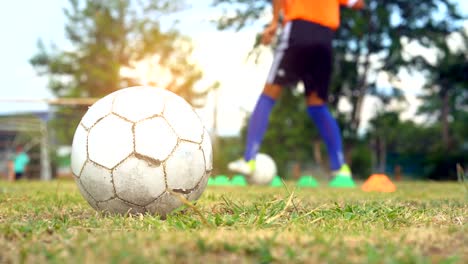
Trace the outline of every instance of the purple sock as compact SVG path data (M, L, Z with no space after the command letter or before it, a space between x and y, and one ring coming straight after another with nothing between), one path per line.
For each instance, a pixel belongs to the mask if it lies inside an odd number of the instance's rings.
M326 105L322 105L318 106L308 106L307 111L309 115L317 127L321 136L325 143L327 147L328 156L329 156L331 170L339 170L344 163L343 151L342 146L341 133L337 123L333 116L331 114Z
M257 102L254 110L250 118L247 131L247 140L246 147L244 155L244 160L248 161L254 158L258 152L260 145L268 126L269 120L269 116L274 105L275 105L276 100L266 95L262 94L259 98Z

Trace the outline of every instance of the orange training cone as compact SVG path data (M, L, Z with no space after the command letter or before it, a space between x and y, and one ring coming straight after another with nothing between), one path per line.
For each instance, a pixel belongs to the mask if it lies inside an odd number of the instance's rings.
M368 192L374 191L381 192L394 192L396 191L396 187L393 182L389 179L389 177L384 174L373 174L368 178L362 186L362 190Z

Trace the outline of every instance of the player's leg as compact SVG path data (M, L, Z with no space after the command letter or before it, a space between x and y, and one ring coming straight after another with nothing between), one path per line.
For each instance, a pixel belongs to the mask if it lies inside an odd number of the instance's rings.
M284 30L277 48L271 68L267 78L267 80L262 93L258 99L249 121L247 129L247 137L244 154L243 158L228 164L228 169L237 172L249 175L253 173L255 169L255 158L259 150L268 126L270 114L275 104L281 93L282 87L283 86L295 80L297 81L297 78L290 74L290 63L291 52L289 48L289 36L291 28L291 24L285 26Z
M228 168L233 171L239 172L247 175L252 174L255 169L255 158L268 127L270 114L275 104L281 93L281 86L276 84L268 84L267 82L262 93L258 99L249 121L247 129L247 136L244 154L243 158L228 164Z
M332 170L334 178L330 183L331 186L338 187L349 187L354 186L351 172L344 159L341 131L336 120L332 115L327 104L328 92L332 70L332 52L331 44L323 43L312 47L309 54L313 61L308 64L309 71L304 77L304 82L306 87L307 105L307 111L310 117L316 126L327 148L327 153L329 158L330 168Z
M308 108L307 106L307 111L310 117L313 121L318 129L320 134L326 145L329 158L330 165L330 169L335 172L345 169L347 167L344 160L341 133L340 129L336 120L332 115L327 105L322 98L318 97L317 93L313 92L307 97ZM351 176L349 172L347 176Z
M246 147L244 154L244 158L247 162L253 160L258 152L260 145L268 126L270 114L274 106L276 101L279 97L281 93L281 86L274 84L266 84L263 91L258 100L256 104L255 108L249 121L247 132L247 136Z

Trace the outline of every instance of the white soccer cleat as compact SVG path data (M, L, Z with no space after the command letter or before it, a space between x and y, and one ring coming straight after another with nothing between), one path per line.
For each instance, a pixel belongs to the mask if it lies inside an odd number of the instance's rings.
M228 169L234 172L240 173L246 175L251 175L254 173L255 169L255 160L252 160L248 162L241 158L228 164Z

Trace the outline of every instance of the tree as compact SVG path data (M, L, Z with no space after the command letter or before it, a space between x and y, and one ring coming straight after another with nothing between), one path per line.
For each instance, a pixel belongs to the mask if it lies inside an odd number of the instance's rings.
M184 7L184 1L154 0L141 1L123 0L69 0L69 7L64 12L68 21L65 26L66 36L71 45L70 49L60 48L54 45L48 49L40 40L38 46L38 53L32 57L30 61L40 75L47 75L49 79L49 87L54 94L59 97L101 97L121 88L141 84L140 80L133 76L124 73L132 70L140 63L150 60L159 65L154 74L160 73L160 78L155 80L152 84L165 88L182 96L190 102L194 102L199 97L205 95L207 91L197 92L193 89L195 83L201 78L202 73L190 60L191 45L188 39L179 32L172 26L165 30L162 24L162 18ZM57 112L57 116L63 116L68 118L53 121L62 129L57 131L62 142L70 142L74 130L86 107L68 108L61 107Z
M334 82L332 86L332 90L338 100L340 97L349 98L352 108L350 119L350 131L355 133L361 122L362 108L364 97L369 94L379 97L385 105L393 98L398 99L403 99L403 92L394 86L386 89L377 86L376 79L379 73L388 73L390 84L398 80L398 73L403 68L411 66L412 62L404 59L404 47L401 40L411 41L415 40L426 46L428 42L428 32L433 29L451 31L456 30L456 25L462 18L453 3L447 0L439 1L435 0L429 1L404 1L388 0L384 1L367 1L367 9L360 13L347 9L342 9L342 23L340 28L337 32L334 44L336 60ZM445 9L444 20L438 20L437 15ZM449 20L453 23L445 23Z
M370 135L372 139L376 155L375 156L376 166L378 171L384 173L386 166L387 162L386 157L388 149L391 145L395 143L399 136L398 126L400 123L399 117L400 113L398 112L383 112L374 117L370 122L371 128Z
M438 133L438 128L431 124L417 124L411 120L401 121L399 111L388 111L383 110L370 120L370 127L367 136L371 143L374 154L374 169L383 173L391 173L396 166L402 168L403 172L406 176L429 177L433 172L433 153L440 153L439 148L440 137ZM448 175L438 175L444 177Z
M438 54L435 63L432 63L422 56L415 58L418 64L419 69L426 73L427 79L425 87L425 94L421 97L426 103L419 108L419 114L424 114L435 115L440 122L441 136L443 144L443 148L447 150L453 147L455 143L461 142L454 142L452 124L463 123L462 119L468 110L468 34L465 30L456 35L461 36L460 40L461 44L459 49L451 49L447 40L451 32L441 31L434 35L432 39L433 45Z

